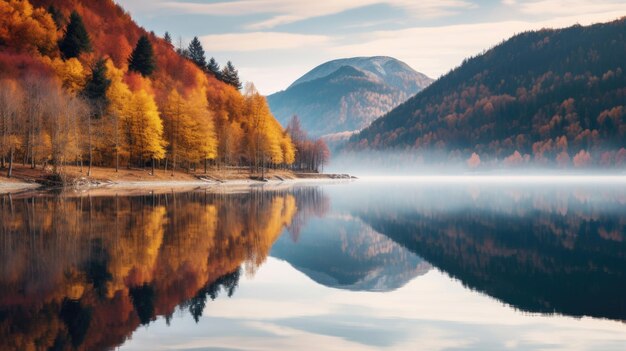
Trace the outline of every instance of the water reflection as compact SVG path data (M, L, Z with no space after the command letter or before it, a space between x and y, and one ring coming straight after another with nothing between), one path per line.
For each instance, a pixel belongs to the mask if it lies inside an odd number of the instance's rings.
M624 190L613 186L561 186L552 184L545 186L483 186L433 185L391 190L386 189L384 194L373 195L380 201L369 203L365 206L350 206L350 210L375 229L471 288L487 294L524 311L626 320L626 215L626 198Z
M149 323L161 315L170 318L179 304L197 319L202 312L208 299L214 299L222 289L231 296L236 288L242 265L246 274L252 274L267 257L270 247L287 224L291 224L297 209L297 199L314 198L318 190L311 188L295 192L254 190L238 194L221 194L202 191L131 196L107 196L34 194L18 196L3 196L0 201L0 350L55 349L107 349L123 343L139 325Z
M370 346L394 346L397 340L412 335L428 335L434 319L444 332L469 334L497 321L473 312L459 317L435 303L421 307L418 292L431 294L431 301L463 308L468 300L476 311L501 311L501 302L523 311L551 315L588 316L626 321L626 190L609 186L569 185L527 186L394 183L381 184L359 183L323 186L302 186L216 191L200 190L180 192L121 194L30 193L0 196L0 350L80 349L85 350L109 349L124 344L140 325L169 325L179 310L194 324L205 318L213 300L225 318L214 319L215 324L237 326L244 332L251 325L232 316L257 311L265 319L276 319L275 327L297 329L310 335L332 336ZM268 268L276 270L270 284L248 293L244 307L227 298L237 297L242 281L251 280L270 255L291 265L274 259ZM335 291L344 303L337 311L332 311L329 290ZM457 294L437 301L438 290L450 289ZM444 277L448 275L469 289L459 290ZM475 295L497 298L498 306ZM385 317L386 309L392 308L394 317ZM344 307L359 302L359 310ZM383 329L379 324L386 323L394 330ZM192 335L188 327L183 337Z
M427 262L381 233L377 232L357 218L349 216L330 215L320 219L313 219L295 241L290 236L282 236L272 247L271 255L289 262L293 267L307 275L313 280L325 286L356 291L390 291L400 288L414 278L427 272L431 267Z

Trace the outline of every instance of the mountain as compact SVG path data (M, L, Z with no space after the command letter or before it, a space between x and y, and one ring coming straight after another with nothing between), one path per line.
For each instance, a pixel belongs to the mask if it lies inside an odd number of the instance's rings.
M356 291L390 291L400 288L413 279L428 272L431 267L426 261L397 244L385 236L373 230L359 219L349 218L328 218L313 220L306 226L296 242L286 234L282 236L274 243L270 255L284 260L319 284L340 289Z
M293 115L298 115L304 128L310 135L317 136L359 130L367 126L376 118L389 111L430 84L432 80L426 76L415 71L405 63L390 57L359 57L330 61L315 68L297 80L285 90L271 95L267 97L271 110L281 124L285 127Z
M470 161L470 165L475 167L483 163L503 163L510 166L533 162L543 165L576 166L582 167L597 164L605 166L626 165L626 17L612 22L584 27L579 25L564 29L548 29L522 33L475 57L466 60L459 66L352 138L346 147L347 150L400 150L422 155L426 162Z

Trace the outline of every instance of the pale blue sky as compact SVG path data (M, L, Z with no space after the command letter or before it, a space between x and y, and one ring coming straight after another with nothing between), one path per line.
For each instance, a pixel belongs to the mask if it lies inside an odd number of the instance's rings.
M576 23L585 24L607 21L626 15L626 0L402 0L320 0L314 1L270 0L115 0L127 9L139 24L160 35L169 30L177 42L180 36L186 44L195 34L201 38L208 56L213 56L222 64L231 59L239 69L242 80L253 82L262 93L267 94L284 89L300 76L319 64L337 58L382 55L398 58L419 71L436 78L459 64L465 57L474 55L521 31L551 27L565 27Z

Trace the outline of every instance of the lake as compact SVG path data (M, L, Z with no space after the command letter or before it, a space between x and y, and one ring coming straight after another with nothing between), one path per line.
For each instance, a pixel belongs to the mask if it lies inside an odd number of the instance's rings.
M626 191L623 180L565 179L499 181L495 178L458 179L434 178L387 178L331 183L313 183L175 190L115 190L39 192L0 195L0 350L78 349L85 350L280 350L410 350L623 350L626 342Z

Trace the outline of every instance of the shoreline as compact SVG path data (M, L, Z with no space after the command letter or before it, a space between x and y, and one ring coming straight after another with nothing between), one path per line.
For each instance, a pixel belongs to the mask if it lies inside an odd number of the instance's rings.
M118 190L145 190L174 188L178 189L189 188L249 187L254 186L308 183L347 180L353 180L357 178L346 174L330 174L292 171L288 170L267 170L263 179L258 175L249 172L248 168L227 168L219 170L213 169L206 173L188 173L176 172L172 174L158 169L153 176L147 170L139 169L126 169L115 172L115 169L94 167L92 171L92 176L88 177L76 167L72 167L66 172L67 183L63 185L58 181L50 181L50 173L41 169L32 169L28 167L19 166L14 169L14 175L11 179L0 175L0 194L11 194L25 191L58 189L84 191L113 189Z

